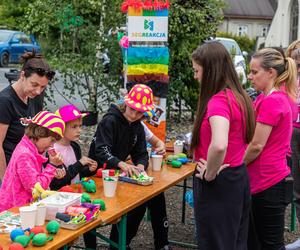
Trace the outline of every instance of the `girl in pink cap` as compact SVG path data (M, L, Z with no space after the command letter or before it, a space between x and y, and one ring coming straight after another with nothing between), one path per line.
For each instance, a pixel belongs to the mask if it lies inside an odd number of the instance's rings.
M38 181L44 189L48 188L53 177L62 178L65 173L60 169L56 167L61 164L62 159L60 153L55 156L50 156L49 160L42 154L52 146L54 142L62 138L65 127L64 121L59 117L47 111L41 111L32 119L25 130L25 134L22 139L16 147L7 168L0 191L0 212L15 206L21 206L31 201L32 195L32 189ZM41 166L46 163L44 170Z
M79 180L83 177L92 176L97 168L97 162L85 156L82 156L81 149L77 142L79 139L82 128L82 118L88 114L86 113L81 113L79 109L71 104L70 105L66 105L58 109L55 113L57 115L65 122L66 126L63 138L55 143L54 146L55 151L61 153L63 160L63 167L66 171L66 175L62 178L54 178L50 185L51 190L57 190L66 185L69 185L77 180ZM83 235L86 248L95 249L95 245L94 236L88 232Z
M62 107L58 109L55 113L57 115L65 122L66 126L63 138L55 143L54 146L55 151L61 153L63 160L64 164L63 164L66 171L66 175L60 179L54 178L50 185L50 189L57 190L66 185L73 183L83 177L90 176L93 174L97 167L97 162L81 154L81 149L77 142L79 139L82 127L82 118L88 114L84 113L81 113L79 109L71 104Z
M145 170L148 166L148 153L146 147L146 141L144 129L141 121L144 117L144 113L150 111L154 108L152 90L148 86L141 84L136 84L124 98L124 104L116 105L112 104L108 111L103 117L97 128L89 153L90 157L96 160L99 165L107 164L107 168L120 169L129 175ZM127 215L127 229L126 242L129 248L130 242L136 234L140 223L145 213L147 206L151 214L154 237L154 245L155 249L170 249L168 239L168 221L166 212L165 197L163 192L150 200L131 211ZM115 242L118 242L118 229L116 225L113 225L111 230L110 239ZM131 156L132 164L126 161L128 156ZM112 245L109 249L115 249Z

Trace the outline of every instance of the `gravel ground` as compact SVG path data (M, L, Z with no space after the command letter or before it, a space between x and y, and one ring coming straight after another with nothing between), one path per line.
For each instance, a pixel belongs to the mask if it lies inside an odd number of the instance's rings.
M195 229L193 221L193 209L187 204L186 209L185 221L184 225L181 221L182 193L182 187L173 187L165 192L169 222L169 238L171 241L182 242L193 244L195 244ZM137 249L150 250L154 249L153 244L153 235L150 221L145 220L140 225L138 234L134 239L131 244L132 249ZM167 140L173 139L178 135L190 132L193 124L187 116L179 122L173 119L168 123L167 132ZM299 227L300 229L299 223L297 223L296 232L289 232L290 220L290 207L288 207L286 211L286 226L285 239L286 243L292 242L300 236ZM81 145L88 145L95 131L96 126L91 127L84 127L82 134L81 141ZM171 247L175 250L189 249L188 247L179 245L174 242ZM110 226L106 226L97 230L100 232L109 235L110 230ZM75 245L84 246L82 237L80 237ZM100 240L98 249L108 249ZM88 150L87 146L82 146L83 153L86 154ZM190 177L188 180L188 185L191 186L192 182Z

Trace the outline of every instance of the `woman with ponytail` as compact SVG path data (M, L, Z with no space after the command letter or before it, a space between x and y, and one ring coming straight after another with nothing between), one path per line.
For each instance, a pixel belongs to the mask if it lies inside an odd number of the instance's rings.
M255 103L256 117L256 126L254 136L247 148L244 158L250 180L250 184L252 200L251 207L251 218L248 242L248 249L252 250L264 249L277 250L284 249L284 217L286 205L288 204L290 197L289 191L291 184L288 179L290 172L286 158L290 148L290 143L292 134L293 112L292 104L295 100L297 95L296 76L296 67L294 62L290 57L285 58L284 55L277 50L270 48L266 48L255 53L252 57L250 64L250 73L248 77L255 89L264 93L259 96Z
M194 78L200 82L200 91L191 147L197 165L193 182L195 216L197 233L198 249L205 250L214 250L218 249L231 250L247 250L247 236L250 201L250 194L248 178L246 168L243 162L243 156L247 146L253 136L255 125L254 113L251 101L239 82L238 77L230 56L225 47L217 41L211 41L200 46L192 53L192 60L194 72Z
M298 96L296 100L297 108L297 116L293 124L293 130L291 143L292 153L292 174L294 181L293 190L294 202L296 209L296 214L299 223L300 221L300 99L299 95L300 83L300 40L296 40L290 44L286 51L286 56L291 58L295 61L297 69L297 76ZM286 246L286 250L293 250L300 249L300 238L294 242Z
M38 54L33 51L24 53L21 58L22 67L19 80L6 88L0 92L0 172L0 183L1 185L1 180L4 175L7 165L16 146L20 141L24 134L26 123L24 123L22 118L26 118L29 119L35 116L42 108L41 102L38 98L55 74L41 54Z

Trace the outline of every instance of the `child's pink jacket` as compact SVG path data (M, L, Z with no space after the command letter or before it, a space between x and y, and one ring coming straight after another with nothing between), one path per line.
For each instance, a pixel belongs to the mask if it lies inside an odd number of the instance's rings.
M47 189L56 172L56 168L48 163L44 169L42 169L42 164L46 162L48 159L39 153L36 147L30 139L25 135L16 147L13 153L10 161L8 165L5 173L0 191L0 212L9 208L17 206L22 206L31 201L32 195L32 188L34 187L35 183L40 182L41 186L45 189Z

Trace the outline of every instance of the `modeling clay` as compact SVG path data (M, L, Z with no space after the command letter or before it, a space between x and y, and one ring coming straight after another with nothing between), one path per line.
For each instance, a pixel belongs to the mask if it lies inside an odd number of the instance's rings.
M67 186L64 186L57 191L64 192L72 192L70 193L74 192L74 191L70 185L65 185Z
M52 236L47 237L45 233L40 233L38 234L33 237L32 244L35 246L42 246L46 244L48 240L49 241L54 239L53 238Z
M27 246L29 243L31 239L32 238L26 235L20 235L16 237L14 241L14 242L19 243L24 247L28 247Z
M95 193L96 191L96 185L94 180L90 179L85 177L86 178L82 178L80 182L79 180L79 183L81 183L86 192L91 193ZM77 184L78 182L78 181L76 182Z
M174 160L171 162L172 167L175 168L179 168L183 165L182 164L180 161Z
M81 197L81 203L85 203L86 202L90 203L91 202L91 198L89 194L85 193L83 193Z
M18 228L13 230L12 230L10 234L10 237L12 241L14 241L16 237L20 235L24 235L24 231L22 229Z
M60 225L57 221L53 220L49 222L48 223L46 227L46 231L47 230L49 234L55 234L59 231Z
M35 228L34 226L31 230L30 228L30 232L34 234L35 235L39 233L45 233L45 231L43 227L37 226Z
M9 250L23 250L24 249L22 245L19 243L14 243L9 246Z
M100 205L100 209L101 211L105 211L106 210L106 206L104 201L101 199L96 199L92 201L92 204L96 204Z

